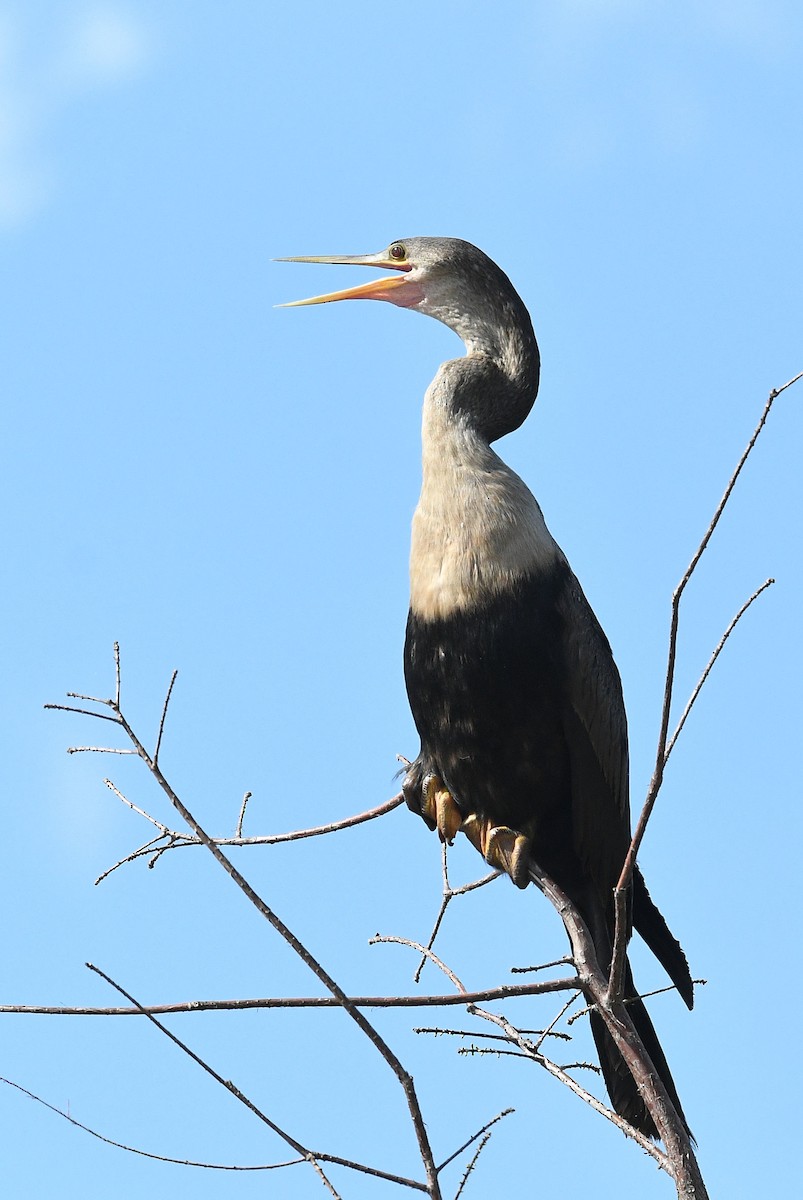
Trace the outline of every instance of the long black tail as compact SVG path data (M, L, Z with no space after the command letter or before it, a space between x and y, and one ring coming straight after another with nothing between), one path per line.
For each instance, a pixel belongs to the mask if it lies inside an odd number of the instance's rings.
M658 1138L657 1128L617 1047L598 1013L592 1012L590 1016L592 1032L597 1049L605 1082L614 1110L636 1128L649 1137ZM625 995L628 1012L658 1075L687 1131L691 1135L667 1061L644 1003L637 995L628 962L625 975Z
M648 1137L658 1138L658 1131L626 1063L598 1012L590 1013L592 1031L604 1079L614 1110ZM690 1006L692 985L687 963L680 947L669 931L663 918L652 902L640 874L634 876L633 921ZM691 1135L670 1070L648 1012L635 987L629 962L625 960L624 995L629 1015L651 1061L690 1137ZM613 914L609 905L605 910L594 890L586 890L579 907L591 934L599 965L606 974L610 971L613 935Z
M685 954L669 929L664 918L652 900L638 866L635 866L633 878L633 925L668 974L690 1011L694 1001L692 980Z

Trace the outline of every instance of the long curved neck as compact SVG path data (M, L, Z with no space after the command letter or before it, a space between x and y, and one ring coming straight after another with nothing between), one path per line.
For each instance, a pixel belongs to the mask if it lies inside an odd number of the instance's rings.
M464 340L467 356L443 363L425 396L422 427L423 469L422 491L413 522L411 557L411 609L423 618L435 620L475 607L515 585L517 581L552 562L559 552L547 529L535 498L520 478L491 450L491 442L518 427L529 413L538 392L540 356L528 312L512 287L508 284L485 292L468 310L454 311L447 305L430 306L429 313L448 324Z
M421 494L413 520L410 566L412 610L423 619L436 620L476 607L514 586L519 580L549 566L560 553L545 524L538 503L520 477L502 461L489 444L489 438L461 406L460 391L453 388L455 370L464 372L468 363L471 394L476 396L476 363L472 356L443 365L426 394L422 424L423 474Z
M537 395L540 375L540 355L529 315L516 293L512 291L501 305L490 310L455 316L448 323L463 340L467 351L466 357L443 363L428 391L425 404L441 407L446 415L458 422L464 422L489 444L520 426L533 406Z

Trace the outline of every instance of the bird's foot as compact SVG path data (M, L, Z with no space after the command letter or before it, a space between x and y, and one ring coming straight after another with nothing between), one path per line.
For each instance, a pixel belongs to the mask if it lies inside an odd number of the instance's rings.
M494 825L491 820L474 814L464 815L440 776L434 772L428 772L418 761L410 766L403 784L403 790L408 807L422 817L430 829L437 830L440 840L451 845L458 831L462 831L491 866L507 874L518 888L526 888L530 881L527 867L533 838L506 826Z
M532 839L506 826L494 826L490 820L481 818L471 813L462 824L462 830L491 866L506 873L517 887L524 889L529 885L530 880L528 866Z
M449 791L445 788L442 780L437 775L429 775L424 782L421 812L424 817L433 823L438 832L441 841L451 846L455 836L463 823L463 816Z

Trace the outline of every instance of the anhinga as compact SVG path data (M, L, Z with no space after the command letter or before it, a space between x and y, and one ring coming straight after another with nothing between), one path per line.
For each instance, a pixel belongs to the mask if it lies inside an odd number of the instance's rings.
M422 749L403 781L407 804L448 842L461 828L488 860L525 888L530 856L568 894L589 928L602 970L610 969L614 921L613 894L630 842L627 727L620 679L607 639L528 487L493 451L491 443L522 425L539 390L540 355L528 313L505 273L479 249L461 240L429 237L395 241L381 254L296 258L288 261L375 266L394 272L377 281L296 303L310 304L349 299L383 300L435 317L455 331L465 344L466 356L442 364L425 395L423 413L423 485L412 528L410 607L405 646L405 679ZM693 1004L692 984L685 956L652 901L637 868L632 887L632 923L661 962L689 1007ZM609 1094L617 1112L646 1134L657 1137L655 1125L599 1015L591 1013L592 1028ZM645 1007L637 996L628 964L625 983L631 1018L681 1118L682 1111L667 1063Z

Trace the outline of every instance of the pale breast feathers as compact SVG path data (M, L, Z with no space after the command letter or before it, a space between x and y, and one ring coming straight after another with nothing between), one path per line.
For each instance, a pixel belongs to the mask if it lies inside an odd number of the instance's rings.
M540 508L526 485L488 446L466 429L439 426L438 422L430 421L425 440L423 483L420 500L413 519L410 571L411 581L411 609L424 619L437 619L455 611L468 609L511 587L518 580L548 566L561 554L547 529Z

